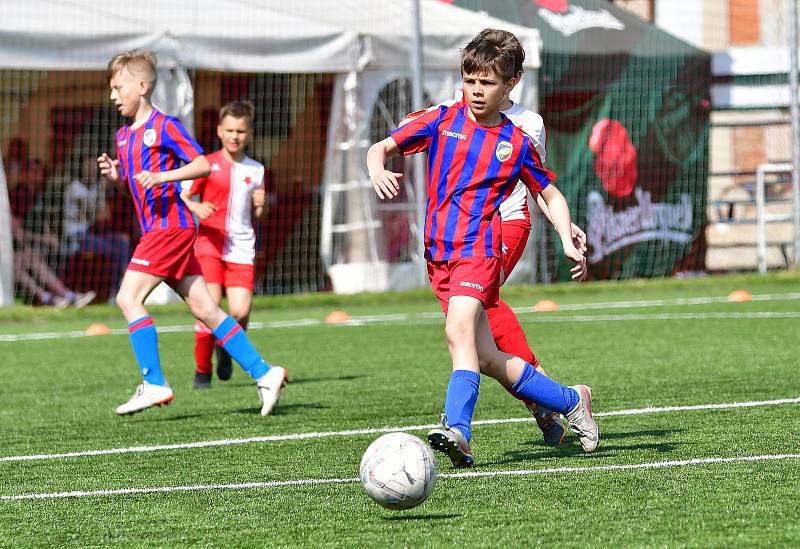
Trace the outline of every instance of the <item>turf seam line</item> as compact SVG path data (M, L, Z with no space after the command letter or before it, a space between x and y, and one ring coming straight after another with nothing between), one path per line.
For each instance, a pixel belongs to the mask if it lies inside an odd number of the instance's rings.
M0 462L11 462L45 460L133 453L142 453L162 451L190 449L258 443L323 438L338 436L353 436L401 431L415 431L426 430L439 426L439 424L420 425L393 427L371 428L338 431L301 433L253 437L234 439L225 439L161 445L143 446L46 454L35 454L0 457ZM655 407L610 411L593 413L595 417L634 415L682 411L717 410L800 403L800 397L783 399L729 403ZM531 422L535 420L530 417L514 418L479 420L473 421L472 426Z
M800 454L777 454L771 455L701 458L632 464L620 464L593 466L494 471L474 471L440 474L438 478L451 479L478 478L508 476L526 476L544 474L557 474L630 470L662 469L676 467L721 464L731 464L800 459ZM347 484L359 482L358 476L349 478L319 479L302 479L282 481L253 482L229 484L210 484L179 486L153 487L43 493L35 493L12 495L0 495L0 501L55 499L82 497L126 495L217 490L237 490L257 488L274 488L292 486Z

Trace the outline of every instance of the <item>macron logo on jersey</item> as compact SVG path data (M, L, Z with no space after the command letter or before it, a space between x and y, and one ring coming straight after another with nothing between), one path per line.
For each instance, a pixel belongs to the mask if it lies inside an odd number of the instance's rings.
M441 131L441 135L445 136L446 137L451 137L456 138L460 140L466 140L467 136L464 134L447 130L443 129Z
M481 285L473 282L465 281L461 281L459 285L463 287L466 287L478 290L478 291L483 292L485 288Z

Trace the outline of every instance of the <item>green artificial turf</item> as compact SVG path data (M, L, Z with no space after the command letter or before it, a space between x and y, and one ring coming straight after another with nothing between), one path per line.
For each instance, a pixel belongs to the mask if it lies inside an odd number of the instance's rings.
M442 318L427 291L381 296L296 296L257 299L250 336L267 360L288 367L289 382L274 416L261 418L255 387L240 369L229 382L214 381L211 391L194 392L191 320L182 305L152 308L156 325L184 330L159 334L162 363L177 396L171 405L121 419L113 409L127 399L139 380L127 336L61 337L99 321L121 331L125 323L113 308L101 306L74 312L18 307L0 311L0 336L50 332L46 339L3 340L0 392L0 496L195 486L193 490L0 501L0 546L277 546L708 547L793 547L800 536L800 458L775 456L800 454L800 404L791 402L735 407L666 410L662 408L800 398L800 274L790 271L763 277L745 276L676 281L650 281L506 288L503 295L516 308L531 344L548 372L565 384L586 383L593 388L602 444L593 455L584 454L571 436L557 449L546 447L523 406L490 379L483 378L473 431L474 471L485 476L457 478L447 459L438 459L440 479L427 503L402 513L383 510L366 497L356 479L361 453L380 433L342 432L395 427L423 437L442 407L450 369ZM742 303L675 303L679 298L723 297L738 287L773 298ZM355 325L333 326L320 321L334 308L362 318ZM213 485L313 480L324 483L287 486L218 488ZM563 306L555 313L530 313L530 306L547 297ZM56 457L51 454L111 450L118 453ZM198 448L179 445L225 440ZM635 305L627 300L666 301Z

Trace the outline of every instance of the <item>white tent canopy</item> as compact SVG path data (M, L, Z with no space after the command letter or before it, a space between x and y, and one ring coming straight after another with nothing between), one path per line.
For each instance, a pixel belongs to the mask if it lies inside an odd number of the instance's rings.
M379 290L408 285L408 264L394 277L380 255L380 224L374 222L371 206L375 201L363 166L369 138L369 115L384 84L400 79L409 80L413 30L412 0L169 0L141 0L110 3L104 0L26 0L5 3L0 10L0 68L55 70L103 70L114 54L136 48L154 50L159 57L159 81L153 100L162 110L180 116L190 129L193 125L193 91L187 69L277 73L337 73L328 138L321 252L337 291ZM516 34L526 48L525 68L539 68L539 37L536 31L434 0L421 0L420 6L425 93L433 102L449 98L458 82L460 50L479 30L489 27L506 29ZM515 98L527 106L536 107L535 78L527 77L515 90ZM0 257L0 283L10 277L10 257ZM333 251L333 234L344 232L344 250ZM331 214L337 208L346 210L346 223L336 223ZM9 212L0 210L0 227L5 233ZM6 193L0 178L0 193Z
M134 2L26 0L4 3L0 20L0 67L36 69L103 69L112 55L129 49L144 48L157 51L163 63L178 63L184 67L257 72L338 73L367 68L391 68L407 64L413 26L410 0L338 0L334 2L318 0L261 0L257 2L238 0L138 0ZM439 69L452 68L458 61L458 49L483 28L493 26L515 32L528 50L526 65L531 68L539 67L537 32L477 13L448 5L435 0L422 0L421 11L424 42L423 58L426 68Z

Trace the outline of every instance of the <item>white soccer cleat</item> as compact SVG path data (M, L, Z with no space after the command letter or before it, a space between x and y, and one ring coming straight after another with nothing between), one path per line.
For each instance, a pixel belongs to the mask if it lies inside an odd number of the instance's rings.
M591 452L595 450L599 443L600 434L599 429L595 421L593 420L591 408L592 398L591 388L585 385L577 385L570 387L578 392L580 399L575 408L566 415L571 430L578 438L582 447L585 452Z
M256 380L258 389L259 397L262 404L261 415L266 416L270 414L272 410L279 400L282 390L286 383L287 373L285 369L279 366L272 366L268 372Z
M129 401L123 404L116 409L116 413L120 415L132 414L154 406L160 406L169 403L174 397L172 389L168 386L155 385L144 381L142 384L138 385L134 394Z

